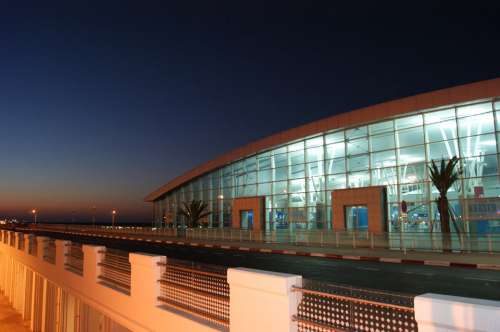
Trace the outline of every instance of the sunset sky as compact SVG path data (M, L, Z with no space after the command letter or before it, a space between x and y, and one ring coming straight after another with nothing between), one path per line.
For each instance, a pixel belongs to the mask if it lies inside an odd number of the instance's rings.
M111 208L119 210L119 220L151 222L151 205L142 201L148 193L196 165L261 137L334 114L417 93L500 76L499 10L498 3L474 4L473 8L418 2L415 8L392 5L386 8L362 2L338 7L331 1L329 7L318 2L247 2L247 7L238 1L163 2L125 1L90 1L77 6L71 1L53 3L4 1L0 5L0 215L29 219L32 207L39 211L39 220L64 221L88 221L95 204L99 221L109 221Z

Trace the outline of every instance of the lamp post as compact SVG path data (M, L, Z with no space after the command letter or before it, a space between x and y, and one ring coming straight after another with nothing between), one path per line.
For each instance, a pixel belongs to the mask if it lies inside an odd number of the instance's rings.
M115 223L115 219L117 212L114 208L111 213L112 215L112 225L114 228Z
M34 220L34 224L37 224L37 211L36 209L32 209L31 213L33 214Z

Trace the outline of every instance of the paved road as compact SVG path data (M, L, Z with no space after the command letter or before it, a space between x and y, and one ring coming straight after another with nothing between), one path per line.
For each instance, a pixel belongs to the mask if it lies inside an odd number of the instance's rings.
M309 279L383 290L414 294L421 294L429 292L461 296L500 300L500 271L460 268L417 265L408 265L374 262L337 260L315 257L306 257L246 252L173 245L158 244L146 242L64 235L57 233L39 232L43 234L55 238L65 239L88 244L97 244L124 250L154 253L176 258L232 267L244 267L297 274Z

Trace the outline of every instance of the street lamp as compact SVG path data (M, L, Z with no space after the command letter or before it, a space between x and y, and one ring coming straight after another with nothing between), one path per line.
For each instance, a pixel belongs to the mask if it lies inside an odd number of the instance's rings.
M117 211L113 209L111 213L112 215L112 225L114 228L115 222L115 217L117 213Z
M36 209L32 209L31 213L33 214L34 218L34 224L38 223L37 222L37 211Z

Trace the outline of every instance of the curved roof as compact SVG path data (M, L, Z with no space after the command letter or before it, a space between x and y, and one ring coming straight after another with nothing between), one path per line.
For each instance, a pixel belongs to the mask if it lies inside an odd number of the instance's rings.
M499 78L443 89L382 103L336 115L277 133L250 143L202 164L170 181L145 197L145 201L152 202L164 194L189 181L208 172L223 166L233 161L256 153L260 151L284 144L299 139L339 128L353 126L407 113L454 104L500 96L500 78Z

